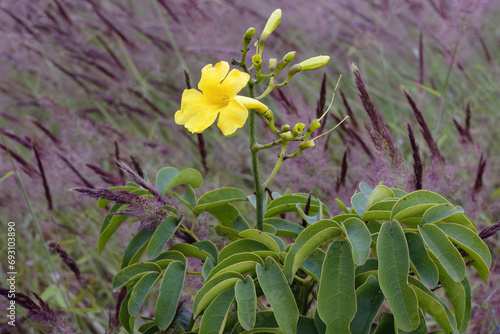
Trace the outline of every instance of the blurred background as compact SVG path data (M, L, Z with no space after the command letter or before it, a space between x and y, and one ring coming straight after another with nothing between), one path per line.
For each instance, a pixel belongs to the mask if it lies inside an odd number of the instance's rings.
M283 11L282 21L267 43L263 57L281 59L288 51L297 51L294 63L320 54L332 57L327 66L315 71L300 73L287 85L262 101L272 107L279 125L311 122L326 110L340 74L340 89L321 131L327 131L346 115L352 116L336 131L316 141L316 147L285 163L270 188L278 192L306 192L323 199L334 215L341 211L334 206L336 197L347 203L361 180L374 186L380 182L412 191L419 187L441 193L452 202L462 206L480 230L500 220L500 75L500 2L491 0L368 0L269 1L217 0L157 0L138 2L127 0L0 0L0 217L3 228L9 220L17 223L18 291L37 293L75 329L87 333L120 332L111 325L117 296L113 296L110 281L119 269L123 243L138 231L136 226L123 226L103 255L97 255L95 245L105 210L67 190L75 186L102 187L122 185L126 182L115 161L124 160L153 179L159 167L197 168L206 179L200 193L222 186L239 186L252 193L251 167L248 152L248 125L227 139L215 125L197 137L174 123L173 115L178 110L183 89L196 86L204 65L241 58L242 38L248 27L256 27L258 37L270 14L278 7ZM500 321L500 280L498 235L487 241L493 252L494 265L487 285L475 279L470 333L491 333ZM375 107L384 120L395 149L388 154L379 150L369 117L359 97L349 63L356 63ZM55 254L47 257L45 241L56 240L74 259L89 286L81 286ZM49 325L26 319L19 324L18 333L41 332ZM268 150L262 157L264 174L272 171L278 151ZM408 123L413 130L418 151L410 144ZM258 130L261 143L270 139L264 127ZM416 153L421 159L421 168L415 169ZM209 228L213 217L202 217ZM2 317L0 332L8 332ZM5 240L6 226L0 233ZM4 242L0 248L6 254Z

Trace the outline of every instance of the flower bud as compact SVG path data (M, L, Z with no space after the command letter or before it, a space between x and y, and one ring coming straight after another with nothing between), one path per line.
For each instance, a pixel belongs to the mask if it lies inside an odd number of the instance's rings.
M279 133L283 133L289 131L290 129L290 125L286 124L284 125L282 125L279 131Z
M283 58L278 64L277 66L277 70L280 71L285 67L287 66L287 64L293 60L295 56L296 52L294 51L287 53Z
M270 110L272 109L267 109L263 114L262 112L263 117L267 119L270 122L274 122L274 115L272 111Z
M262 59L261 55L257 54L256 53L253 57L252 55L252 62L256 69L258 69L262 67Z
M290 68L288 72L288 76L290 77L294 75L300 71L301 71L302 68L301 68L300 64L296 64L294 65Z
M269 61L269 69L270 73L272 73L276 71L277 66L277 62L276 58L270 58Z
M313 140L309 140L302 142L299 146L299 150L304 150L315 146L315 144Z
M293 140L294 138L294 136L291 131L288 131L284 133L281 136L281 138L285 139L287 141Z
M302 70L304 71L317 69L327 64L330 58L329 56L319 56L311 58L310 58L300 63L299 64Z
M268 20L266 24L260 39L260 42L264 44L266 43L269 36L281 22L281 16L282 14L281 9L276 9L271 15Z
M240 103L242 105L248 109L252 109L259 113L260 114L264 114L269 110L270 112L270 110L266 105L259 101L253 98L248 97L239 95L236 95L234 99Z
M311 133L313 132L320 127L321 127L321 123L320 123L319 119L315 119L309 126L308 125L307 132Z
M296 137L304 132L305 124L303 123L297 123L293 128L293 135Z
M256 32L254 27L251 27L245 32L244 37L244 41L247 45L249 43L252 38L255 34L255 32Z

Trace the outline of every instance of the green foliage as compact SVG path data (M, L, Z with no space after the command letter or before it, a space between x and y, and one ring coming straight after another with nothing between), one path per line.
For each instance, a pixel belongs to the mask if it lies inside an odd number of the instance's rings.
M159 184L181 200L190 215L196 217L203 212L209 212L217 223L216 230L227 236L230 242L220 250L209 239L190 243L176 242L168 244L179 230L191 233L175 209L153 230L141 229L130 241L124 251L122 267L113 280L113 290L127 288L127 295L120 309L120 319L125 330L133 333L135 321L141 316L141 308L152 296L153 287L159 283L159 293L156 299L155 318L141 327L143 333L153 333L175 327L175 333L367 333L423 333L427 333L426 313L447 333L465 333L471 313L471 288L466 275L466 261L473 261L483 280L487 278L492 261L490 252L461 208L453 205L436 193L422 190L409 193L379 185L373 189L363 182L360 186L361 191L353 195L350 208L337 200L344 213L332 217L323 202L304 194L289 194L267 201L263 231L254 228L231 202L248 202L245 193L237 188L224 188L210 191L197 197L192 188L194 173L162 168ZM205 282L193 299L191 321L180 323L177 310L184 283L191 275L201 275ZM112 215L125 207L115 203L106 216L101 231L101 249L127 217ZM186 258L196 258L204 262L201 273L191 272ZM373 323L385 300L393 313L384 313L378 323ZM173 187L181 182L189 182L184 194L177 194ZM147 190L131 186L130 191L146 196L151 196ZM292 212L297 214L298 222L281 216ZM436 294L432 290L440 286L446 294Z

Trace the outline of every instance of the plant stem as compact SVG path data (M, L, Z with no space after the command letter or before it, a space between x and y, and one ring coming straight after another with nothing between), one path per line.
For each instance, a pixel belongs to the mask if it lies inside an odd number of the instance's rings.
M263 187L265 190L269 185L270 183L276 175L280 168L284 160L285 155L287 146L289 144L286 142L282 144L282 148L280 153L279 158L272 172L266 181L264 182Z
M256 221L257 229L261 231L263 230L263 213L264 191L262 184L260 180L260 176L258 164L258 150L255 149L256 142L255 131L255 113L252 109L249 116L250 147L252 162L252 166L254 181L254 190L256 198ZM253 85L248 85L249 92L249 96L252 98L256 97L254 95Z

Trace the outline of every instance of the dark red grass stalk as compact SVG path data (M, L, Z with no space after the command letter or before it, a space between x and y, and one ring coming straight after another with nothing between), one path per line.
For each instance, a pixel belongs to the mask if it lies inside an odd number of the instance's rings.
M55 135L48 129L42 124L38 121L34 119L30 120L45 134L48 138L56 144L60 143L59 142L59 141Z
M179 24L180 22L177 16L169 7L165 1L163 0L157 0L157 1L168 13L175 22Z
M317 102L316 111L316 118L320 119L324 112L326 100L326 81L327 77L326 73L324 73L321 84L320 94ZM318 134L321 134L323 131L324 125L326 121L328 115L325 115L323 122L321 126L318 130Z
M357 130L359 129L359 125L349 104L341 88L340 90L340 94L342 98L343 103L346 109L347 114L349 117L349 122L352 122L352 124L355 130Z
M400 156L396 149L384 120L377 111L377 110L370 97L358 68L354 63L350 63L350 67L355 77L356 84L362 104L370 119L373 131L369 130L375 147L381 152L386 153L388 158L390 159L393 166L400 166Z
M132 155L130 155L131 160L134 167L136 171L139 176L143 177L144 173L138 160Z
M472 195L473 199L475 199L475 196L482 190L483 184L483 176L486 168L487 160L485 159L483 154L481 154L479 161L477 170L475 183L473 188Z
M112 316L110 314L108 326L109 330L110 333L114 333L118 332L121 327L121 325L119 315L120 310L122 303L125 298L127 294L127 288L125 287L120 289L116 300L115 308L114 313Z
M413 131L410 124L408 123L407 125L410 142L412 150L412 153L414 161L414 168L415 186L415 190L419 190L422 189L422 185L423 167L419 152L419 149L416 143Z
M296 107L291 100L288 99L286 95L282 92L283 91L279 89L277 90L278 94L278 99L287 110L289 112L295 115L299 114L298 113L298 111Z
M491 65L492 59L492 58L487 46L484 40L481 35L478 34L478 38L483 50L485 54L485 56L489 64L490 63Z
M54 241L51 241L47 243L49 248L52 252L56 253L69 269L74 273L75 277L82 287L86 287L87 283L86 282L82 276L80 271L74 259L68 254L66 250L61 247L58 243Z
M101 20L108 28L108 29L112 31L129 46L134 46L134 43L129 40L121 31L120 29L119 29L99 11L98 6L93 0L87 0L91 5L93 10L96 14Z
M95 188L95 186L84 177L83 176L76 168L76 167L71 164L68 159L61 154L59 153L57 153L58 155L61 159L75 174L84 184L86 187L91 188Z
M115 153L115 161L119 161L121 160L120 155L119 145L117 141L114 141ZM124 176L123 171L119 167L118 165L118 169L120 177L120 184L126 183L124 181Z
M39 175L39 172L30 164L23 158L18 154L13 151L2 144L0 144L0 148L2 149L8 154L16 161L20 164L21 168L25 173L31 177L35 175Z
M31 149L32 146L30 138L25 136L24 138L10 131L5 129L2 127L0 127L0 130L5 136L10 138L24 146Z
M104 170L100 167L92 164L86 164L86 166L92 170L101 177L102 180L107 183L113 186L120 184L120 182L115 176L113 173Z
M345 186L345 183L348 166L347 160L348 152L348 148L346 145L342 160L341 165L341 170L340 175L341 176L337 177L336 187L336 191L339 192L341 186Z
M50 212L53 208L53 203L51 194L50 190L45 173L38 149L38 144L34 140L32 147L35 154L35 158L36 158L40 174L42 179L45 196L47 201L48 209Z
M443 164L445 160L439 149L437 145L425 120L422 112L418 108L409 93L405 89L404 91L405 97L410 105L417 120L420 126L421 131L433 157L439 159Z
M471 117L470 105L468 102L465 111L466 115L465 124L463 127L454 117L453 120L454 124L458 131L460 135L462 143L467 143L465 142L473 143L472 134L471 136L470 129L470 115Z
M493 225L484 229L479 233L479 237L484 240L494 235L499 231L500 231L500 221Z
M123 71L125 71L126 70L124 66L120 61L116 55L106 42L106 41L103 40L101 36L97 35L96 34L96 38L105 49L107 52L111 57L117 66Z

